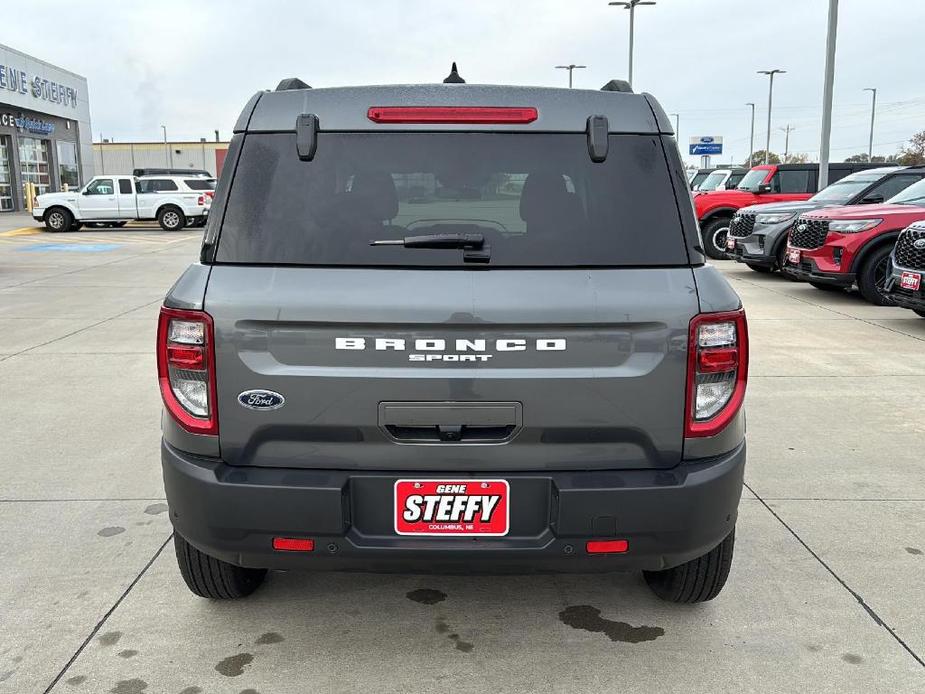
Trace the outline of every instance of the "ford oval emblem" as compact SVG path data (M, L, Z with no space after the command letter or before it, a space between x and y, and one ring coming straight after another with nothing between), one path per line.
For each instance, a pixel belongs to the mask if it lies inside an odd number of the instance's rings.
M272 391L259 389L245 391L239 394L238 401L245 408L257 410L274 410L283 406L285 402L285 398L279 393Z
M918 250L922 250L925 249L925 238L921 238L917 240L913 243L913 247Z

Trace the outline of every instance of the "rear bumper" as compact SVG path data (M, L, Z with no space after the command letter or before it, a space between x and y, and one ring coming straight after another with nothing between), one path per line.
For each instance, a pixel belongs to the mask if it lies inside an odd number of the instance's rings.
M236 565L278 569L456 572L539 571L580 572L670 568L710 551L734 528L742 486L746 454L744 440L736 449L720 457L665 470L492 473L510 482L510 534L500 538L419 538L394 534L392 485L398 477L412 478L416 475L372 472L279 469L229 466L217 459L192 456L162 443L162 465L171 521L178 532L201 551ZM628 539L630 549L626 554L590 555L584 550L587 539ZM316 548L310 553L276 552L270 547L274 536L313 538ZM455 480L479 475L447 473Z

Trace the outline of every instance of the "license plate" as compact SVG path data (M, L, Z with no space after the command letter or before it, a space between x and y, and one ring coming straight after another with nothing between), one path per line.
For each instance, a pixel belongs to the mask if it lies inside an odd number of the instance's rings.
M791 264L798 265L800 262L801 253L800 250L794 249L788 249L787 255L788 257L788 262Z
M395 532L400 535L437 536L505 536L509 530L509 505L510 493L508 481L502 480L449 480L418 480L397 480L394 485L394 522Z
M919 291L921 284L921 273L903 272L901 274L900 285L902 289L914 291Z
M730 236L727 236L727 239L726 244L727 250L734 250L735 248L736 243L734 238Z

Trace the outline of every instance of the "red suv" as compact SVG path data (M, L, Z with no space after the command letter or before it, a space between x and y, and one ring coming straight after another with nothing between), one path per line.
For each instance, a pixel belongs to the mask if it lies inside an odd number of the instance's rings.
M725 245L730 221L738 209L751 205L776 202L808 200L818 190L818 164L799 164L765 165L753 167L739 183L735 190L719 190L700 193L695 192L693 198L696 214L700 225L705 253L715 259L725 258ZM856 171L881 165L875 164L835 163L829 165L829 183L833 183Z
M890 270L890 254L901 230L917 221L925 220L925 180L920 180L883 204L820 209L800 216L791 227L783 272L794 279L805 281L820 289L837 288L850 288L856 281L860 292L865 299L877 305L889 305L893 302L884 294L884 285Z

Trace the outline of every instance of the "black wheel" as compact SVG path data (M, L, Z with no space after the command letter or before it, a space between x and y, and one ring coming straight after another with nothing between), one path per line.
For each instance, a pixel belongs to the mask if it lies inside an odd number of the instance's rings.
M890 274L890 259L891 247L887 245L873 251L865 260L857 275L857 282L860 293L864 299L873 304L883 306L895 305L884 291L885 284Z
M52 232L61 232L69 230L74 222L73 215L67 209L56 207L48 211L45 215L45 225L48 230Z
M194 547L178 534L174 532L174 542L177 560L181 575L190 591L199 596L211 599L234 599L246 597L255 591L262 583L267 573L266 569L255 569L239 567L207 555Z
M696 603L711 600L719 594L726 583L732 562L734 543L734 530L715 548L706 554L674 568L658 571L645 571L644 576L647 583L656 595L664 600L677 603Z
M838 286L819 282L809 281L808 283L815 288L820 290L832 292L835 291L843 291L843 288Z
M726 253L725 245L730 223L730 218L721 217L713 219L708 222L701 228L704 250L707 256L714 259L726 259Z
M919 316L925 318L925 310L913 309L914 313L915 313Z
M84 227L83 223L75 222L70 226L70 231L77 231Z
M161 209L157 215L157 220L162 229L166 231L177 231L186 226L186 218L184 214L179 208L172 206L168 206Z
M772 268L765 266L754 265L745 263L752 270L764 274L772 272Z

